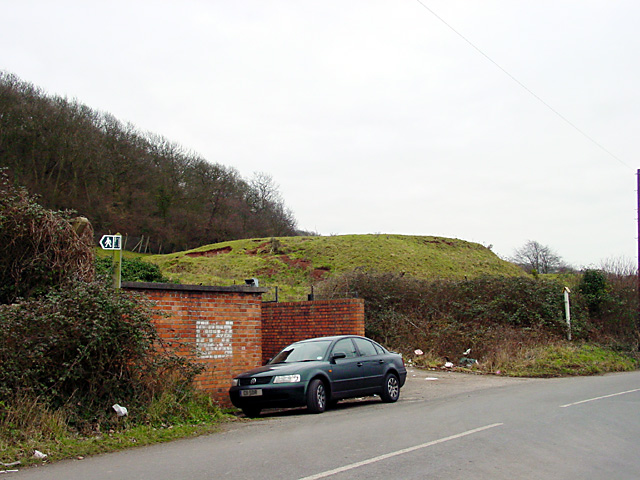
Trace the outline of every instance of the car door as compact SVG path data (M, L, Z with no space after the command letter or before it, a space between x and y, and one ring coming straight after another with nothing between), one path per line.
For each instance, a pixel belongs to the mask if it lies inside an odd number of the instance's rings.
M332 382L332 389L334 396L339 397L348 396L362 388L363 374L364 369L356 348L351 338L345 338L337 341L332 350L331 357L337 354L344 354L345 358L337 358L331 366L329 374Z
M360 360L363 366L363 386L368 389L378 389L383 384L386 365L383 355L381 355L382 349L369 340L364 338L353 338L358 350Z

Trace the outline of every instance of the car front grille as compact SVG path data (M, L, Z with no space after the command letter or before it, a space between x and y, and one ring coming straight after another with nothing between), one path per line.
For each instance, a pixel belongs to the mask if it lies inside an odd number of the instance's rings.
M272 378L271 376L263 376L261 377L241 378L239 384L240 386L261 385L270 383L270 382ZM251 380L255 380L254 384Z

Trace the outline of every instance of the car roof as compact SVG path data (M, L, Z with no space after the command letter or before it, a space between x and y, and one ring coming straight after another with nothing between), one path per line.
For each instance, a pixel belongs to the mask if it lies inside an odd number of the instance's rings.
M330 336L318 337L301 340L295 343L311 342L316 341L325 341L327 340L332 341L341 339L346 338L367 338L357 335L333 335L335 336Z

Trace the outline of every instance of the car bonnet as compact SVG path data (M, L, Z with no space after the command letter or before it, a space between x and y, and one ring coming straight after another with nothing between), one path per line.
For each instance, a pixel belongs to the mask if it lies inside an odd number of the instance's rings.
M305 369L319 362L294 362L290 363L271 364L255 368L245 372L237 376L239 378L243 378L257 376L282 375L298 373L302 370Z

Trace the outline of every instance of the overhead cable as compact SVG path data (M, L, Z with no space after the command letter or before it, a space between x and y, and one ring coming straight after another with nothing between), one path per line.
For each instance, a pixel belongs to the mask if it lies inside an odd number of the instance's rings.
M421 0L416 0L422 7L428 11L441 22L485 58L517 84L561 119L579 133L611 157L619 162L623 165L633 170L632 167L625 162L584 131L544 100L508 71L490 57L461 33L436 13Z

